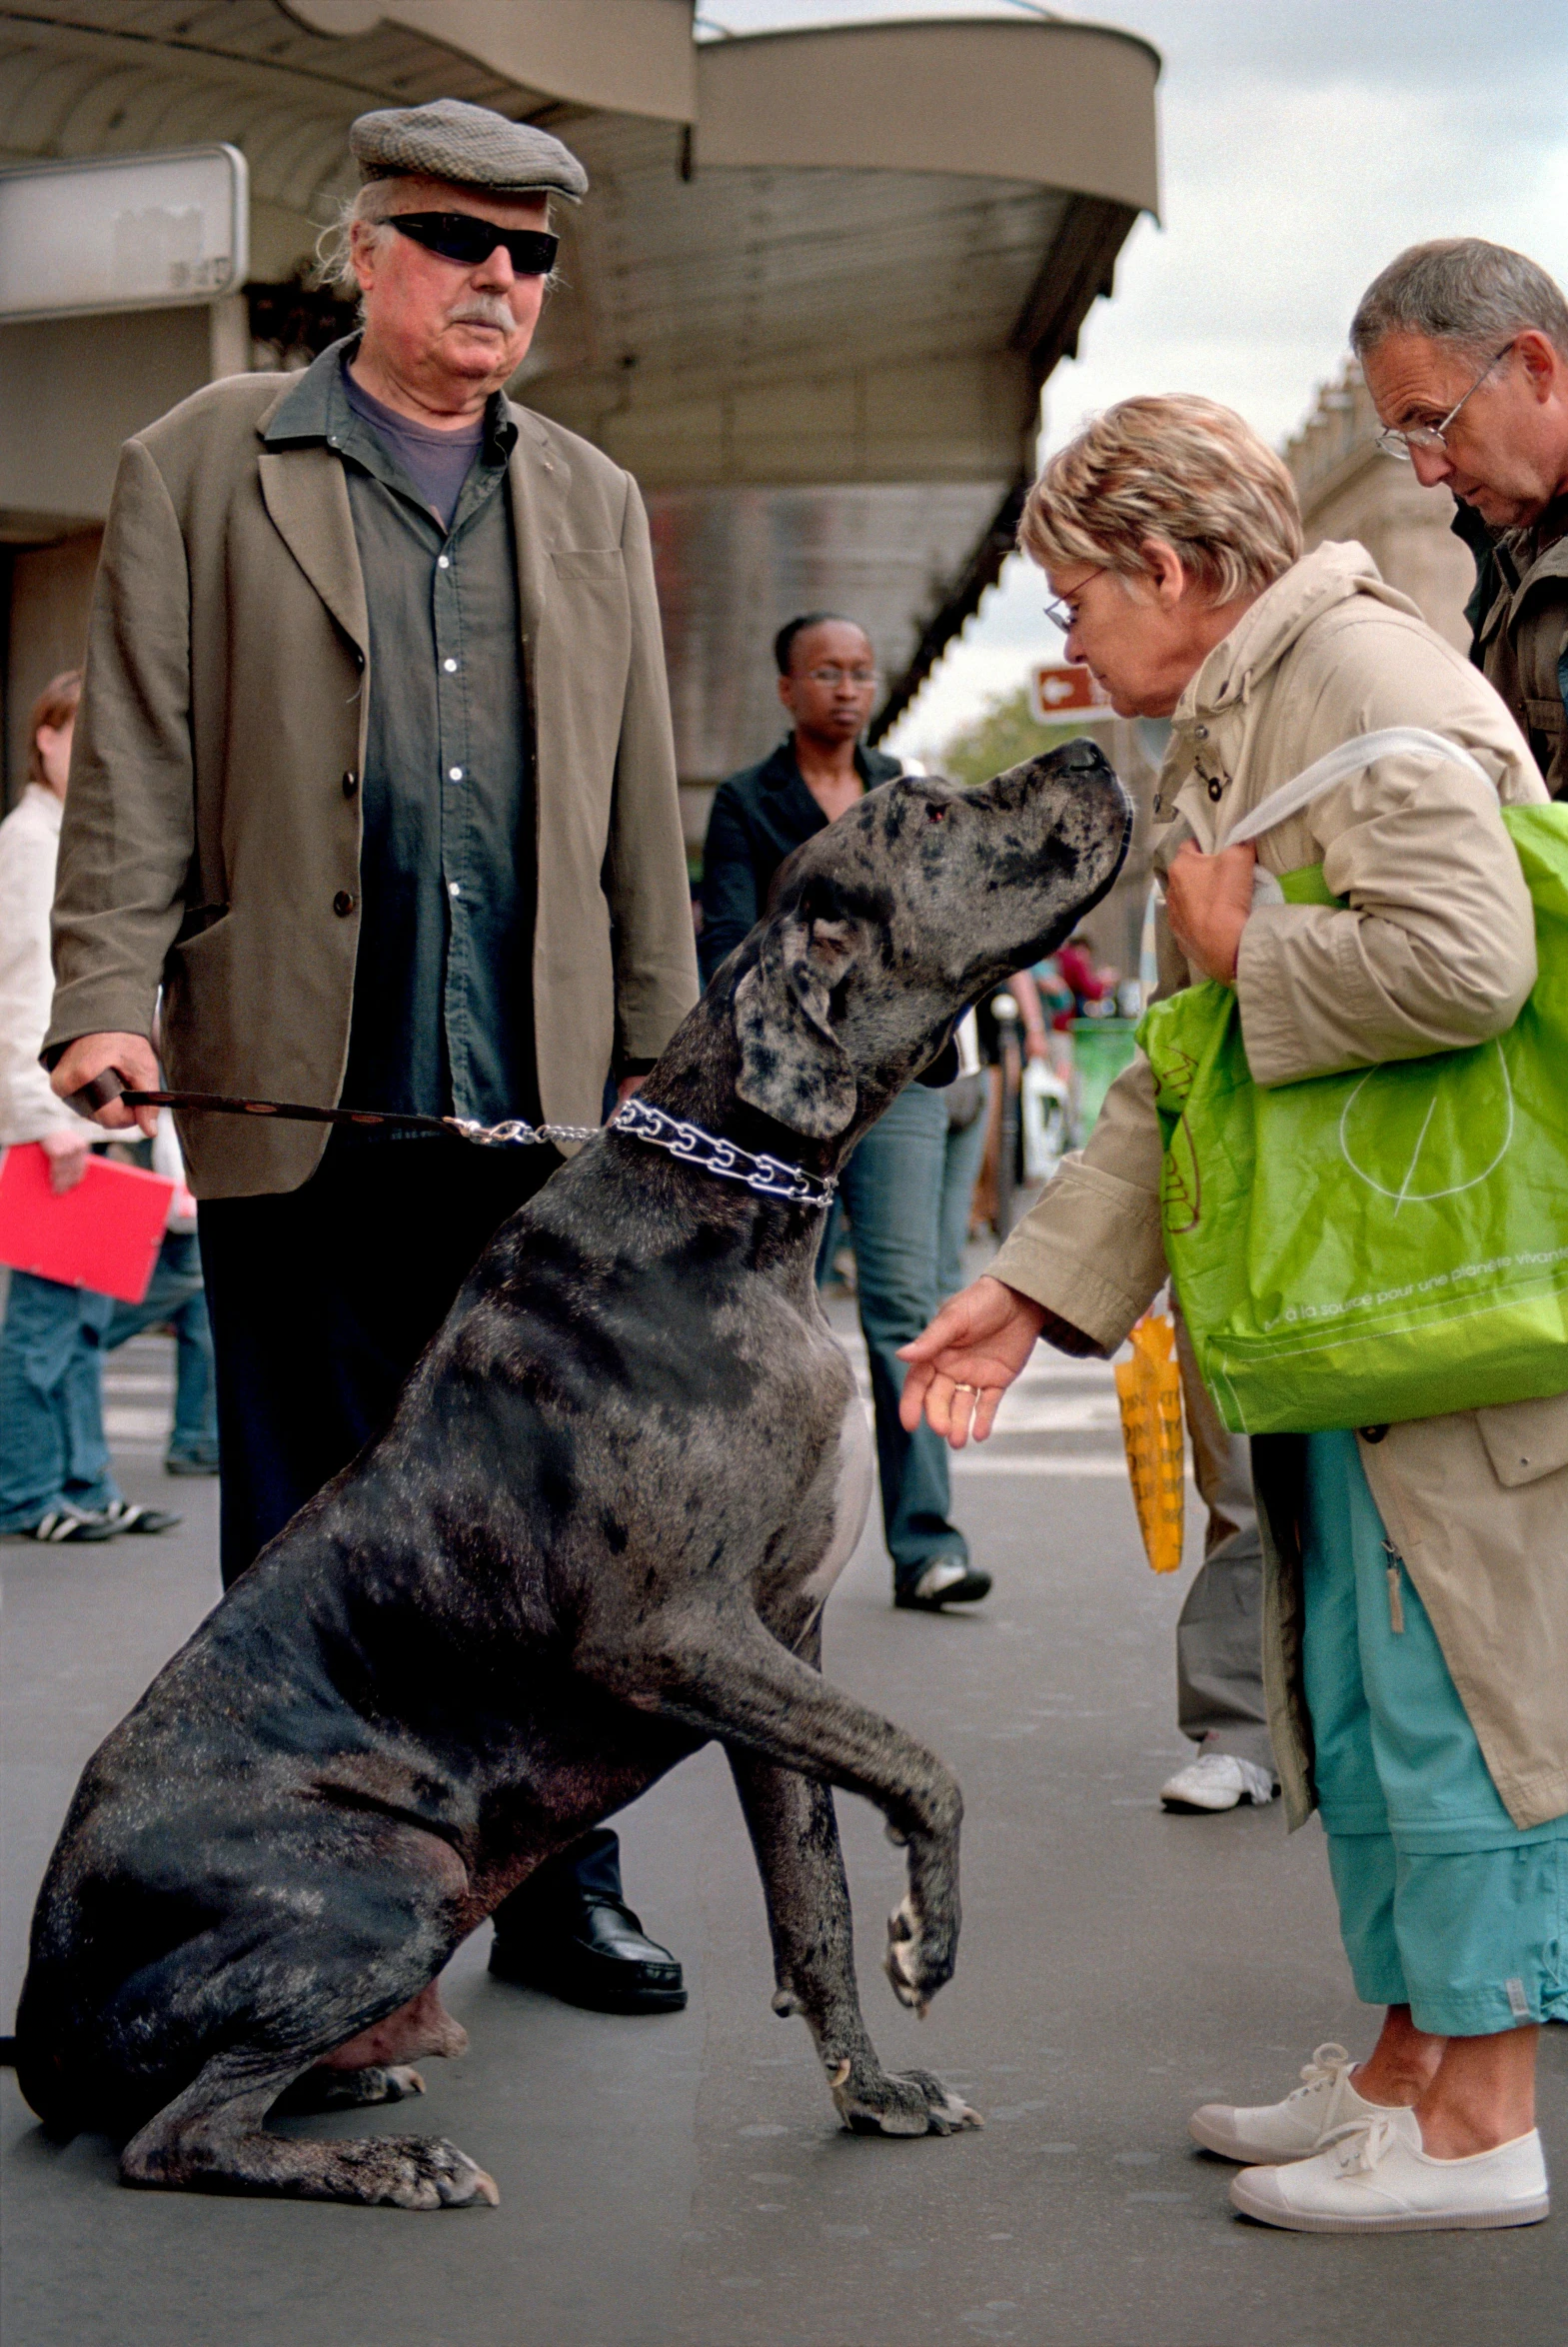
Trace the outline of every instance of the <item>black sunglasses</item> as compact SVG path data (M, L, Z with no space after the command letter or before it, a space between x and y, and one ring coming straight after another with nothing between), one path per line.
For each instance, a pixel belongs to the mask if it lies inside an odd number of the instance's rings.
M534 230L506 230L483 218L456 212L393 214L389 223L401 233L443 257L471 268L487 260L498 246L506 249L515 272L521 276L548 275L554 267L560 242L556 234Z

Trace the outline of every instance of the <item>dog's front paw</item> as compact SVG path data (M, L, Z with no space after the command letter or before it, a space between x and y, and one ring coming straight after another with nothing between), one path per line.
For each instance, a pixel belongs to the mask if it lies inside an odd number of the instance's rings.
M951 1935L935 1935L916 1909L912 1897L906 1894L887 1919L888 1943L883 1966L898 2002L924 2017L930 1997L950 1978L954 1967Z
M833 2100L848 2130L858 2133L902 2137L949 2134L984 2124L979 2116L934 2075L920 2071L888 2075L877 2068L854 2075L846 2062L832 2084Z

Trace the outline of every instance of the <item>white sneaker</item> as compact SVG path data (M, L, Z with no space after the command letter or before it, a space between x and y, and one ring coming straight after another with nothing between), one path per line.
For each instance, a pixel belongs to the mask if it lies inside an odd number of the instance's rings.
M1536 2130L1492 2150L1460 2159L1437 2159L1422 2151L1420 2126L1412 2110L1388 2108L1368 2122L1346 2126L1312 2158L1288 2165L1244 2168L1231 2184L1231 2201L1239 2211L1259 2221L1290 2230L1329 2233L1501 2228L1538 2222L1549 2214L1548 2184L1540 2139Z
M1367 2123L1386 2114L1388 2108L1363 2099L1351 2083L1352 2058L1340 2044L1322 2043L1300 2073L1302 2083L1279 2103L1268 2106L1241 2107L1205 2104L1189 2119L1189 2133L1197 2143L1225 2158L1249 2164L1300 2161L1318 2152L1328 2137L1351 2123Z
M1171 1776L1160 1789L1160 1797L1166 1808L1213 1812L1232 1809L1243 1801L1266 1806L1274 1797L1274 1783L1270 1772L1242 1758L1224 1753L1201 1753Z

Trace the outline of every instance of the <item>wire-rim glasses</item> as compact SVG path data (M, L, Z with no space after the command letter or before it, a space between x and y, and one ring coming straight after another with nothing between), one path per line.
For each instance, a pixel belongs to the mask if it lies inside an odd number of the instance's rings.
M1381 429L1376 436L1376 445L1383 453L1407 463L1416 449L1424 453L1447 452L1446 435L1462 409L1496 367L1514 348L1516 336L1494 354L1461 397L1441 420L1434 424Z

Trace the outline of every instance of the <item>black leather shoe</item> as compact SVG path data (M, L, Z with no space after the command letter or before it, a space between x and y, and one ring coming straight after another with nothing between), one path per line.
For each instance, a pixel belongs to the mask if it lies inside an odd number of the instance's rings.
M688 2001L681 1965L671 1952L644 1934L638 1916L622 1902L599 1898L580 1901L569 1915L528 1932L496 1933L488 1966L496 1977L554 1995L581 2008L626 2015L683 2011Z
M989 1594L992 1584L990 1574L970 1565L962 1556L948 1554L932 1557L906 1580L900 1580L894 1587L894 1605L901 1609L938 1611L948 1604L976 1602Z

